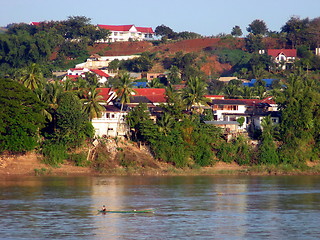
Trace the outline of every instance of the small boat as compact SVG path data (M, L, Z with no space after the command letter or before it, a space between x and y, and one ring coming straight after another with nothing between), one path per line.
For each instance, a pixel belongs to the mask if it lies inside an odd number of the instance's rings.
M143 209L141 210L108 210L104 211L102 210L98 210L99 213L104 213L102 214L107 213L154 213L154 209Z

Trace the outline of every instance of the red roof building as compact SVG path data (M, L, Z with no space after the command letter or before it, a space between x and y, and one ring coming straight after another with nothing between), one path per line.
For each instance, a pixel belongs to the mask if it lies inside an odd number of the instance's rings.
M102 29L109 30L111 34L110 35L108 40L109 42L126 41L133 40L138 41L153 40L154 34L154 30L150 27L137 27L134 25L98 25L98 27ZM99 41L104 43L104 40Z
M297 56L297 50L295 49L268 49L267 52L268 55L272 57L278 68L284 70L288 68L295 60Z

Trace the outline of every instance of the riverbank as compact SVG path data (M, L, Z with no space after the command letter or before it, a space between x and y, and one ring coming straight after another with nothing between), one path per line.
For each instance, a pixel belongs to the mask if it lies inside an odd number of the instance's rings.
M217 162L213 167L193 168L187 168L181 169L165 163L159 163L156 168L139 166L133 167L123 167L119 166L111 169L106 169L103 172L95 170L89 167L84 167L74 166L71 162L66 162L58 167L53 167L42 163L41 156L35 153L29 153L18 156L8 155L2 155L0 158L0 177L23 176L81 176L122 175L143 175L148 176L183 175L320 175L320 163L308 163L305 169L294 169L291 167L282 166L278 167L272 166L240 166L235 163L231 163Z
M44 163L41 155L34 152L30 152L25 154L16 155L4 154L0 155L0 177L21 176L88 176L111 175L148 175L152 176L173 175L320 175L320 162L308 162L305 166L298 168L294 168L290 165L270 166L257 165L255 166L241 166L234 162L232 163L217 162L211 167L202 167L196 166L192 168L176 168L171 164L155 160L146 147L140 146L130 142L114 143L109 142L107 151L108 155L104 152L104 158L107 158L103 164L99 163L99 168L89 167L81 167L70 161L66 161L57 167L53 167Z

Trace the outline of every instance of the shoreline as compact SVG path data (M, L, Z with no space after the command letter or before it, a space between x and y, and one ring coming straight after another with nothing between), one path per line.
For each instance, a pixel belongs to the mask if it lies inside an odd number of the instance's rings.
M254 166L241 166L236 163L231 163L217 162L213 167L185 168L176 168L172 165L165 163L159 163L161 167L155 168L138 166L125 168L120 166L110 169L106 169L102 172L96 171L89 167L82 167L74 166L71 162L66 162L58 167L52 167L41 162L40 155L32 152L22 155L0 155L0 178L39 176L75 177L80 176L96 177L101 176L224 176L222 175L230 176L235 175L242 176L276 176L305 175L320 175L320 162L316 162L308 163L306 168L303 170L285 166L264 166L260 165Z

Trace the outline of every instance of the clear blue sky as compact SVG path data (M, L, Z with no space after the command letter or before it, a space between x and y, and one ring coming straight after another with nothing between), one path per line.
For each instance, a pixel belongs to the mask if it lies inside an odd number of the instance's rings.
M291 16L298 16L302 18L311 18L320 17L320 0L212 0L106 0L39 0L2 0L0 4L0 26L5 26L11 23L52 20L65 20L69 16L85 16L91 19L91 24L104 24L117 25L132 24L143 27L152 27L153 29L162 24L171 27L175 32L185 31L189 31L198 33L207 36L215 35L221 33L230 33L233 26L239 25L245 34L247 26L255 19L260 19L265 21L269 29L273 31L280 31L280 29Z

